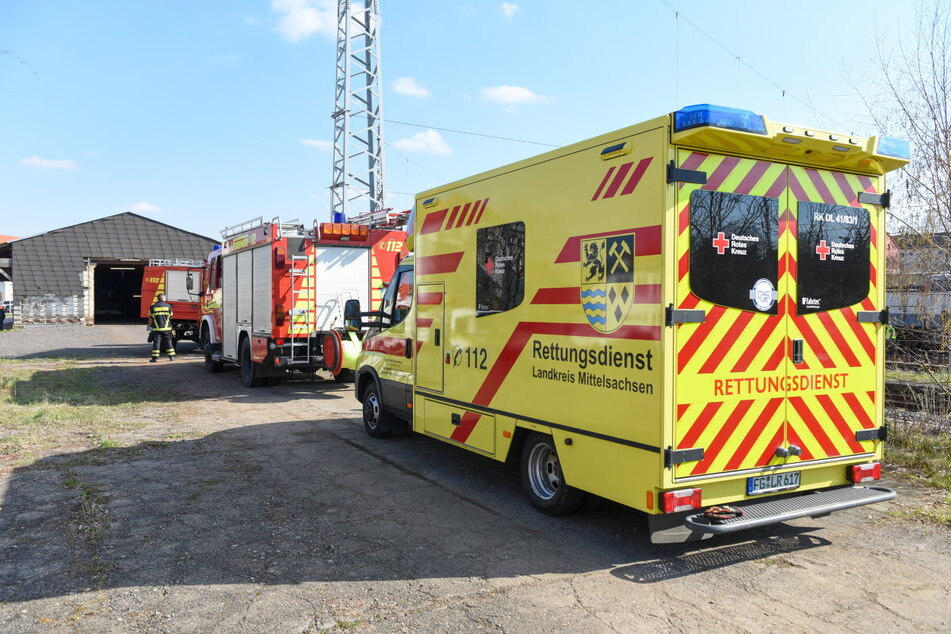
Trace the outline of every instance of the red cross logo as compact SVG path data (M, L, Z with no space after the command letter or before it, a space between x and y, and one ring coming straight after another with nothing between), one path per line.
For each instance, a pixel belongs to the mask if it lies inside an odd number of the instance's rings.
M724 254L726 249L729 245L729 241L725 239L725 236L723 232L718 232L717 236L712 242L713 246L717 249L717 254Z
M831 250L827 245L825 240L821 240L819 244L816 248L816 252L819 256L821 261L825 261Z

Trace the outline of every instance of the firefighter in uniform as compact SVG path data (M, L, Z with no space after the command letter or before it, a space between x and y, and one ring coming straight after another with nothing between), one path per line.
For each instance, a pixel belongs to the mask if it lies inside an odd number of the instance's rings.
M165 293L159 293L156 302L149 308L149 320L153 335L153 346L151 360L152 364L157 361L163 348L168 355L170 361L174 361L175 354L171 323L172 313L171 306L165 302Z

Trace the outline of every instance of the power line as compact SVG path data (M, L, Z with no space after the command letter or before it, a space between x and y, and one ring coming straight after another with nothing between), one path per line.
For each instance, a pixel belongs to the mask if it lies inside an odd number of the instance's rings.
M459 134L467 135L506 141L545 146L556 148L561 146L540 142L486 134L439 127L384 119L386 123L422 128L430 129Z

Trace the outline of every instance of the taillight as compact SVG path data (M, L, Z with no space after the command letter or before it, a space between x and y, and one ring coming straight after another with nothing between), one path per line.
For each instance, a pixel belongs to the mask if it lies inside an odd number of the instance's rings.
M274 251L274 268L278 270L283 270L286 266L286 251L285 247L276 247Z
M285 342L284 338L275 338L274 341L275 344L279 346L283 345Z
M666 513L670 513L699 508L702 506L702 490L698 488L664 492L661 497L661 509Z
M274 320L275 326L280 327L284 325L286 317L285 309L283 304L278 304L274 310Z
M881 464L877 462L850 466L848 472L848 477L851 482L857 483L880 480L881 474Z

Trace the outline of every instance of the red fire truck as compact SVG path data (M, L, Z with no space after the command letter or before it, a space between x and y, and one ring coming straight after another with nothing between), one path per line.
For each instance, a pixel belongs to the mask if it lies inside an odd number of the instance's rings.
M219 372L225 364L239 365L243 382L249 387L259 387L294 370L307 373L328 369L338 381L351 380L363 333L343 322L343 307L348 298L379 304L384 285L391 279L400 257L406 254L404 224L410 212L384 213L375 223L319 223L309 230L296 221L282 222L278 217L266 223L261 217L222 230L223 245L209 254L200 293L201 307L200 343L208 372Z
M204 263L200 261L187 259L151 259L148 266L144 268L140 299L140 318L148 319L150 306L157 301L158 294L165 293L166 301L171 305L173 317L172 324L174 342L184 339L198 342L199 334L198 326L200 311L198 296L190 293L187 287L187 278L189 274L201 274Z

